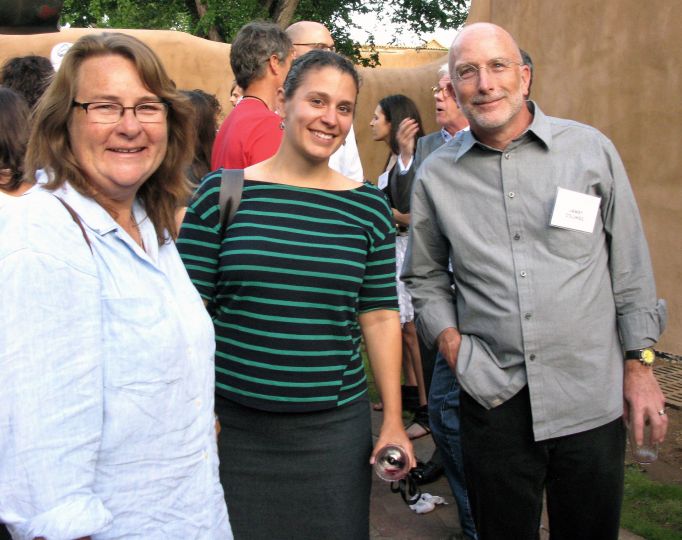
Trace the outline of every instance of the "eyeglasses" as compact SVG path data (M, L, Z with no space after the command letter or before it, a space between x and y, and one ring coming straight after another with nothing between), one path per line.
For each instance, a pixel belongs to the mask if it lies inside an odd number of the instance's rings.
M455 75L458 80L465 82L469 82L473 81L479 77L479 73L481 69L486 69L488 73L494 76L499 77L503 75L514 65L521 66L521 63L507 59L498 58L491 60L485 65L481 66L477 66L470 64L464 64L456 67L455 71Z
M443 97L445 98L450 96L450 92L447 86L445 87L441 87L437 85L430 88L431 92L435 95L441 92L443 93Z
M93 123L111 124L116 123L122 119L125 110L131 109L139 122L144 123L160 123L164 121L167 115L169 105L166 101L152 102L144 102L135 106L125 107L122 104L113 102L97 102L83 103L72 100L72 107L80 107L86 112L88 120Z
M312 49L327 50L331 52L335 52L335 44L329 45L325 43L293 43L293 45L298 46L304 46L312 48Z

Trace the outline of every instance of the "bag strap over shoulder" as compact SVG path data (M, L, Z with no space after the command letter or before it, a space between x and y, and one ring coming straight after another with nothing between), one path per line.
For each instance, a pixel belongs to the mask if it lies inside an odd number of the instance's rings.
M244 177L244 171L241 169L222 169L220 192L219 196L220 218L220 225L221 237L224 236L224 232L229 225L233 220L240 203L243 189Z
M74 222L78 225L87 244L92 254L92 245L80 218L74 209L60 197L55 196L65 208L68 212L72 218Z

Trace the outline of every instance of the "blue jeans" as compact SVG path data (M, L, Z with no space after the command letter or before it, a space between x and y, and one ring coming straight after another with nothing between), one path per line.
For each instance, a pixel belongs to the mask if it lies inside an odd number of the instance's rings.
M429 420L433 438L442 455L445 473L457 505L461 528L468 539L477 539L476 531L466 490L461 447L459 411L460 401L460 386L444 358L438 353L434 368L428 400Z

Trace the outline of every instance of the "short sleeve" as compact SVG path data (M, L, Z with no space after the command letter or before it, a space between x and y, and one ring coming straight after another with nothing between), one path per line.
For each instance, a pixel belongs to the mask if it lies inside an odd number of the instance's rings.
M359 297L359 312L365 312L380 309L399 310L396 287L395 229L392 223L392 214L383 194L375 188L371 189L375 192L376 202L376 209L370 234L371 241L367 256L365 274Z
M220 244L220 214L219 203L221 179L221 170L207 174L201 182L186 213L177 242L177 247L183 262L191 280L203 299L209 300L213 298L216 286L219 266Z

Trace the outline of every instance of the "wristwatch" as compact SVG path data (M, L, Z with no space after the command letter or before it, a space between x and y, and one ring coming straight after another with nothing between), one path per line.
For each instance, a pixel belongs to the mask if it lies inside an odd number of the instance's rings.
M625 360L637 360L644 365L649 367L653 366L655 358L655 352L653 348L647 346L647 348L625 351Z

